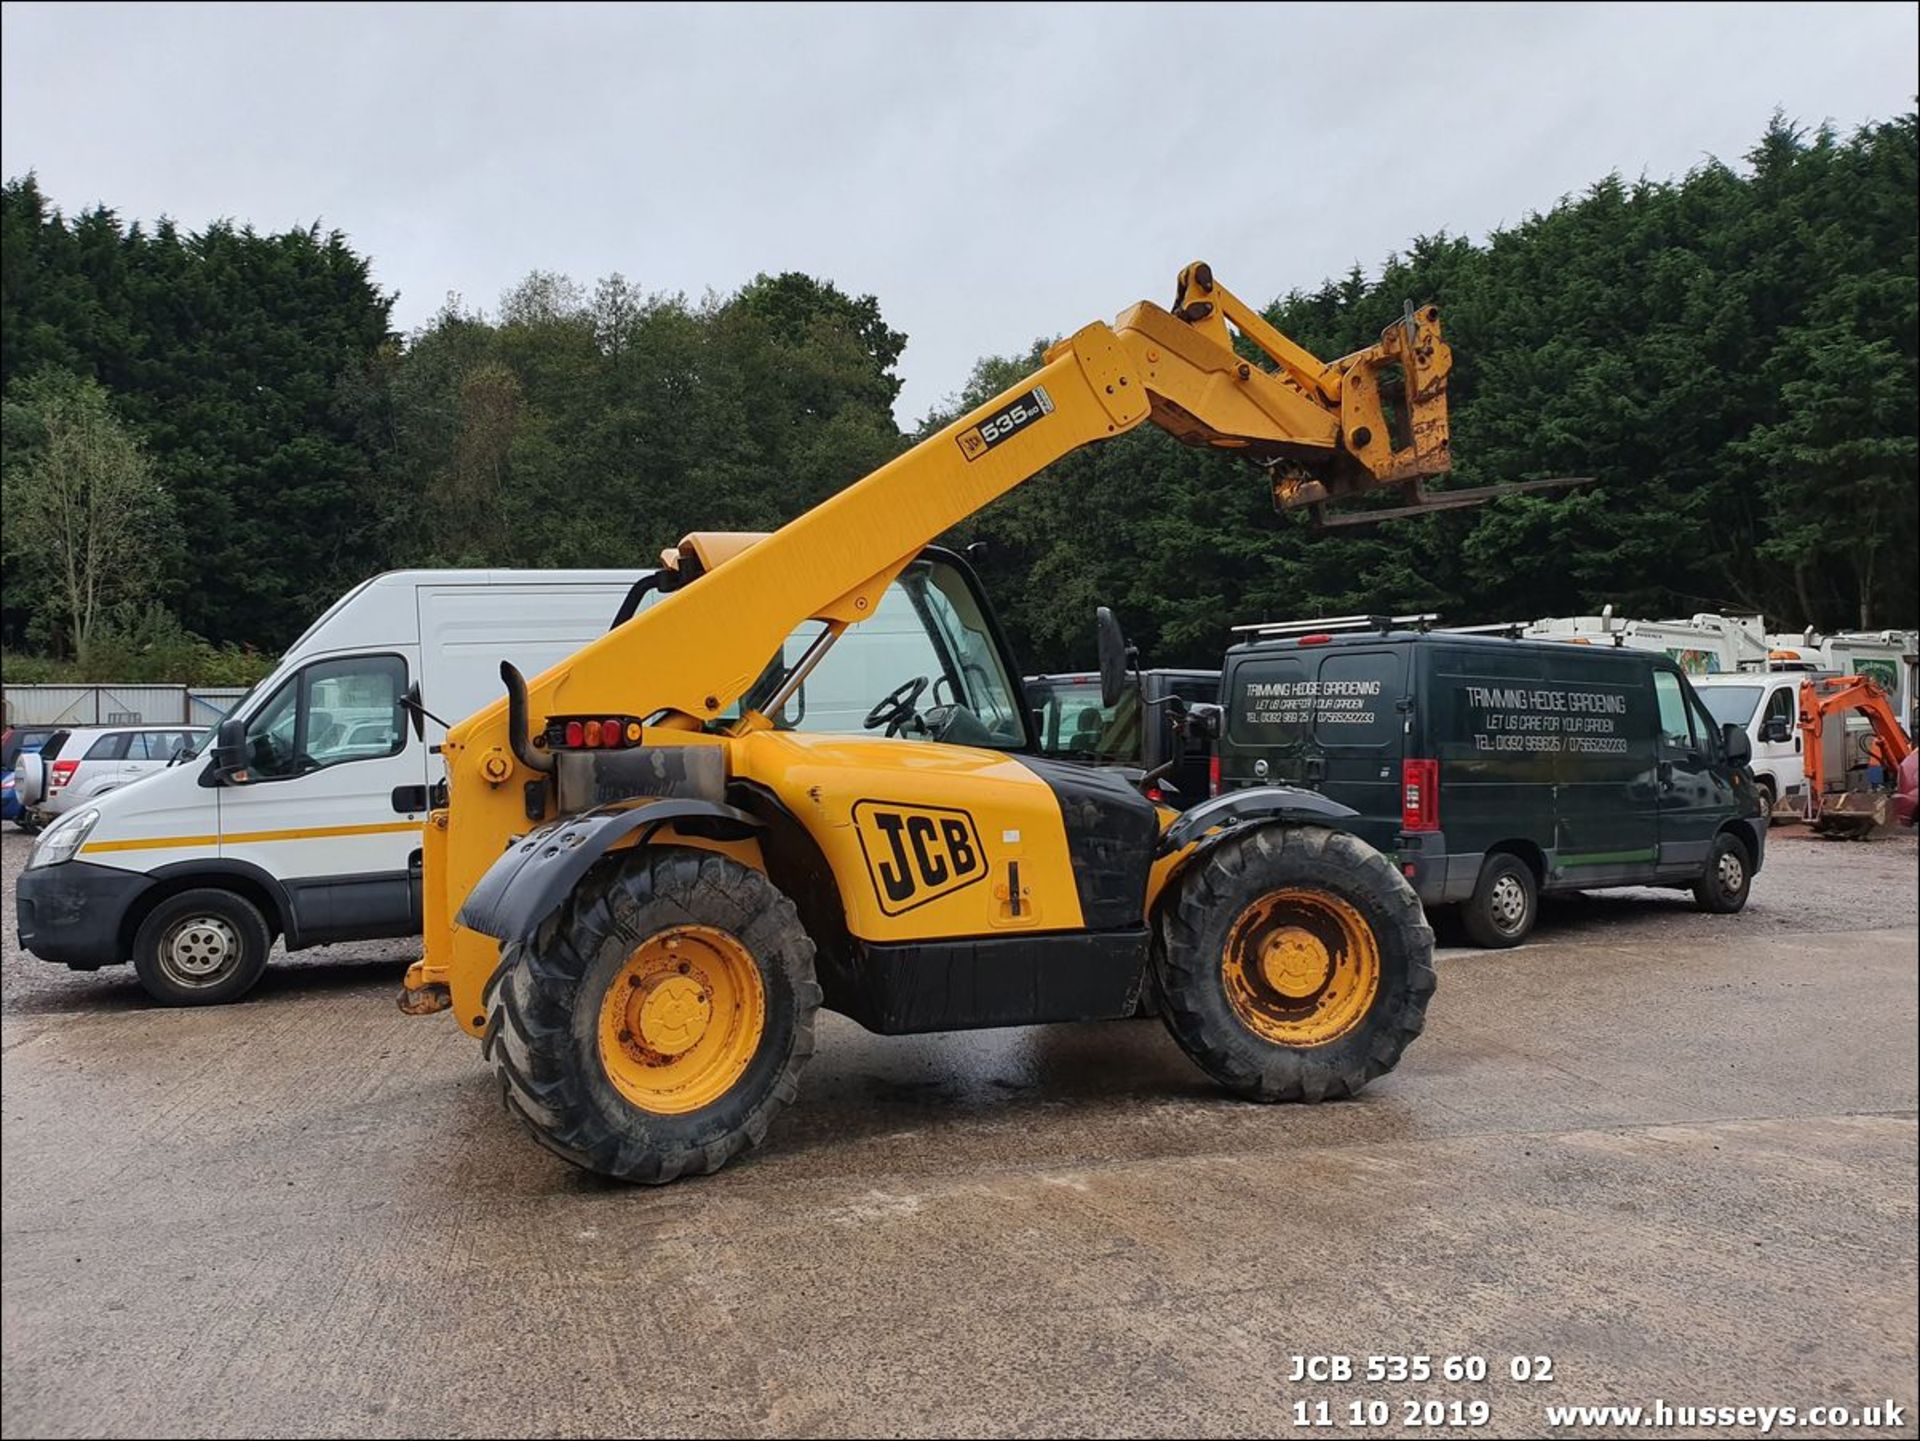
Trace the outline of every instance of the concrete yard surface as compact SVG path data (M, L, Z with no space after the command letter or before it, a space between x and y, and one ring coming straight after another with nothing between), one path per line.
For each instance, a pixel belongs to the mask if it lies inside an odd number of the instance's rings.
M1746 913L1713 918L1676 893L1599 895L1551 904L1533 943L1509 952L1444 949L1428 1028L1396 1071L1351 1103L1267 1108L1222 1097L1151 1020L892 1039L828 1016L798 1099L759 1151L714 1177L648 1191L597 1180L543 1153L507 1118L477 1046L445 1016L409 1020L392 1005L409 947L337 948L278 967L253 1001L191 1012L148 1007L126 969L76 976L17 952L7 886L4 1039L4 1430L7 1435L1407 1434L1408 1407L1439 1403L1429 1435L1589 1434L1551 1425L1548 1405L1905 1406L1895 1427L1796 1427L1794 1435L1915 1435L1916 1263L1916 856L1911 834L1867 845L1813 841L1778 830ZM1370 1356L1432 1357L1431 1380L1366 1382ZM1295 1356L1353 1358L1354 1380L1294 1380ZM1351 1427L1349 1405L1388 1401L1391 1423ZM1514 1381L1515 1358L1551 1357L1551 1382ZM1451 1356L1485 1357L1486 1380L1444 1378ZM7 834L8 882L25 860L25 838ZM1736 1426L1632 1434L1755 1434Z

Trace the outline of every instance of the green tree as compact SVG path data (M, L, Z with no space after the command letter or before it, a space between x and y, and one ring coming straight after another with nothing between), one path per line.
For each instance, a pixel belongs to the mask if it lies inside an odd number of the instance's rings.
M7 476L11 537L30 571L38 573L44 585L48 616L65 632L72 652L85 663L105 621L115 608L146 599L157 577L171 518L169 500L140 444L113 415L105 391L96 383L51 370L19 385L7 399L6 431L16 448Z

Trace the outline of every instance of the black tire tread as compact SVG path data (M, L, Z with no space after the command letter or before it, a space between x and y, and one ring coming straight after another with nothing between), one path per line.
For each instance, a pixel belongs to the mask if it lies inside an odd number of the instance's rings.
M137 979L150 997L161 1005L180 1007L226 1004L238 1001L254 989L268 964L274 937L273 924L251 899L220 886L205 886L179 892L160 901L144 918L134 937L132 958ZM157 956L159 933L178 915L202 908L216 912L225 910L234 922L246 950L241 964L219 985L197 990L178 986L165 972Z
M1471 898L1460 907L1460 919L1463 930L1476 946L1488 949L1504 949L1519 945L1528 938L1538 918L1539 900L1539 882L1524 859L1509 852L1495 851L1485 858ZM1510 936L1500 931L1486 914L1484 909L1494 883L1501 874L1510 870L1524 881L1529 893L1529 912L1527 925L1519 934Z
M1750 894L1753 875L1752 850L1737 836L1723 831L1715 839L1709 851L1700 879L1691 888L1697 908L1712 914L1734 914L1743 909ZM1737 898L1727 896L1721 891L1717 879L1717 868L1721 854L1730 847L1740 852L1743 868L1743 886Z
M1319 827L1274 825L1219 843L1162 910L1157 987L1163 1020L1185 1053L1227 1090L1260 1101L1316 1101L1351 1096L1394 1068L1407 1045L1423 1031L1428 1000L1435 989L1432 933L1416 894L1386 858L1353 835ZM1337 1063L1309 1051L1270 1046L1263 1065L1247 1056L1243 1032L1226 1030L1201 999L1205 988L1218 986L1219 955L1208 953L1203 937L1210 918L1235 914L1270 886L1264 877L1283 864L1287 870L1299 865L1319 876L1337 876L1372 890L1383 899L1411 957L1403 993L1363 1021L1366 1045L1357 1052L1344 1047Z
M814 949L791 902L758 872L715 852L659 845L598 866L529 943L508 943L484 993L488 1013L482 1049L494 1066L504 1105L546 1149L577 1166L642 1184L664 1184L685 1175L709 1175L761 1142L773 1120L797 1094L799 1076L814 1050L814 1017L823 994L813 975ZM589 968L608 943L628 948L643 936L676 924L705 924L731 931L756 956L783 967L791 984L795 1013L792 1042L782 1064L742 1122L718 1136L671 1147L645 1143L612 1127L589 1093L575 1041L575 999Z

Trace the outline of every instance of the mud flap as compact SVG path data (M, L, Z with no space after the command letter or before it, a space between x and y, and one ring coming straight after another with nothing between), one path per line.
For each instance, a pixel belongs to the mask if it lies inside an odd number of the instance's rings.
M551 822L517 839L470 891L456 918L456 924L506 943L526 940L557 908L594 863L622 839L639 830L642 845L661 827L672 826L687 834L722 840L743 839L760 831L764 824L747 812L710 800L645 797L601 807Z

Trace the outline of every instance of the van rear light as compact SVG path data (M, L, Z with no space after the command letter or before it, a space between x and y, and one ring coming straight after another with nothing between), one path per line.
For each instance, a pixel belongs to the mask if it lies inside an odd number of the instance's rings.
M564 733L564 744L570 748L578 748L584 744L584 728L581 722L575 721L570 721L565 724Z
M51 768L48 783L49 791L60 789L70 782L79 764L78 760L64 760L54 762Z
M623 729L621 721L616 718L608 718L602 722L602 744L611 747L619 746L621 742Z
M1414 832L1437 831L1439 826L1438 763L1432 759L1405 759L1402 767L1403 831Z
M592 748L600 746L602 742L602 726L600 720L590 720L584 723L584 742L587 747Z
M1208 772L1209 796L1216 796L1220 794L1221 788L1221 760L1218 751L1214 751L1209 755Z

